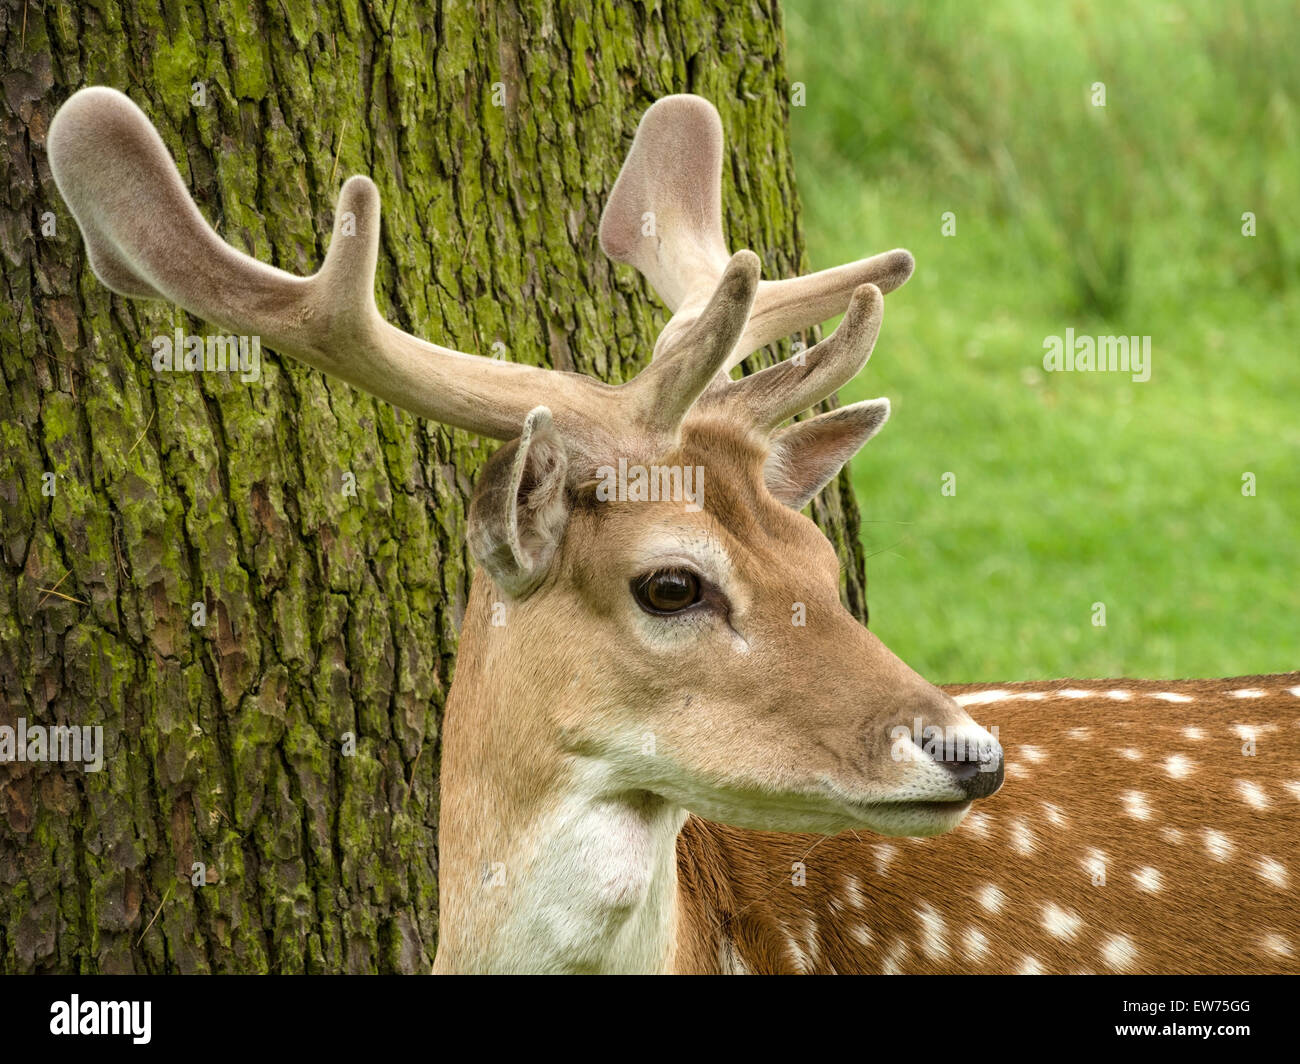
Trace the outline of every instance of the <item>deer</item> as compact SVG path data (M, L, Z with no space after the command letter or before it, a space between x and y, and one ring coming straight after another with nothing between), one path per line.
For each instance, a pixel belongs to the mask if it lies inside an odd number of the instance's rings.
M640 274L671 312L642 371L623 384L445 349L395 328L378 313L374 293L380 224L378 190L362 175L343 183L324 264L308 278L277 270L224 243L199 212L155 128L124 94L91 86L66 100L47 133L52 176L83 233L90 268L110 290L132 299L163 299L415 414L501 443L478 477L469 510L468 544L475 566L443 728L439 861L440 927L434 973L778 973L1299 971L1300 673L1241 679L932 685L911 669L842 605L837 554L803 508L885 424L889 401L872 399L805 416L863 370L879 336L885 299L912 275L913 256L899 249L797 278L764 281L752 251L727 252L721 216L722 122L712 103L687 93L660 98L643 115L598 225L602 251ZM805 351L753 373L732 372L759 349L842 313L838 327ZM698 493L601 490L613 469L661 475L699 470Z

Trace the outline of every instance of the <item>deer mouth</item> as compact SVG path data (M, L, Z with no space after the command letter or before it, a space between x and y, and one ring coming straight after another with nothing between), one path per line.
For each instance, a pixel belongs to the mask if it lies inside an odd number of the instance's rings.
M946 815L966 812L973 803L969 798L947 800L923 800L917 801L907 800L854 803L858 809L868 812L931 812Z

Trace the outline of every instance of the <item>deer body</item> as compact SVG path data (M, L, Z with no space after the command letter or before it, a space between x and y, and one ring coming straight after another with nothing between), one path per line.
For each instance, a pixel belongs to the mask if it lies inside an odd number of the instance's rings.
M82 230L92 268L118 294L167 300L418 414L504 442L480 474L469 513L469 547L477 563L442 740L439 972L1186 970L1297 970L1297 677L1270 677L1235 688L1115 682L1115 694L1045 684L944 693L913 672L842 607L835 550L801 510L887 419L888 401L871 399L794 422L863 369L880 330L884 296L908 279L913 260L901 249L797 279L760 282L757 256L726 251L721 224L722 129L716 111L698 96L669 96L647 110L600 222L601 247L641 272L673 311L643 372L621 385L468 355L409 336L381 318L373 298L380 225L377 189L363 176L344 184L324 265L306 279L266 266L222 242L195 208L153 126L124 95L97 87L77 92L57 113L46 137L51 169ZM706 472L689 499L600 493L608 470L634 466ZM800 356L737 379L730 372L758 348L842 312L839 328ZM1002 746L964 707L998 722L1015 753L1006 797ZM1260 757L1238 759L1223 743L1232 729L1257 731Z
M679 856L682 878L694 893L698 935L753 972L1150 974L1300 973L1300 673L1219 680L1158 681L1102 680L952 686L945 689L997 727L1006 752L1008 784L945 836L892 840L847 833L831 837L745 832L691 818L683 832ZM803 887L791 884L796 861L807 869ZM714 957L701 947L696 970L707 971Z

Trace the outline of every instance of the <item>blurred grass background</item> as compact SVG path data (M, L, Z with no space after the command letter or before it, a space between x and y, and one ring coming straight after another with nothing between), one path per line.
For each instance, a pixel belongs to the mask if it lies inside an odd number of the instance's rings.
M789 75L807 94L790 115L811 263L818 269L901 245L919 262L910 284L887 298L884 328L873 360L840 398L891 397L894 417L852 464L863 515L872 628L932 682L1119 676L1220 676L1300 669L1300 8L1288 0L1133 4L1112 0L1046 5L1023 0L895 2L786 0ZM1144 384L1123 373L1044 373L1044 337L1075 333L1152 336L1152 375ZM955 213L956 235L941 236L942 214ZM956 473L956 496L940 494L945 472ZM1245 472L1256 474L1256 496L1242 496ZM1242 235L1246 211L1255 213L1257 236ZM1105 85L1105 107L1091 104L1095 82ZM1098 602L1105 604L1105 627L1092 624Z

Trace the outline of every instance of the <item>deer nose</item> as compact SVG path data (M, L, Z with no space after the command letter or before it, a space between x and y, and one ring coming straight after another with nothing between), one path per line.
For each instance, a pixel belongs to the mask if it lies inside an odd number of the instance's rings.
M972 800L988 797L999 789L1004 781L1004 753L995 733L981 727L968 717L947 695L936 691L931 698L924 717L918 717L917 724L923 719L928 726L919 733L925 739L917 744L930 758L943 766L967 799Z
M946 767L967 798L973 800L987 797L998 791L1004 780L1004 768L1002 750L999 744L989 736L988 744L975 744L975 749L968 748L953 757L935 756Z
M995 793L1004 781L1004 756L995 728L990 731L979 725L946 693L927 684L914 698L910 710L912 740L922 756L942 765L967 801L985 798Z

